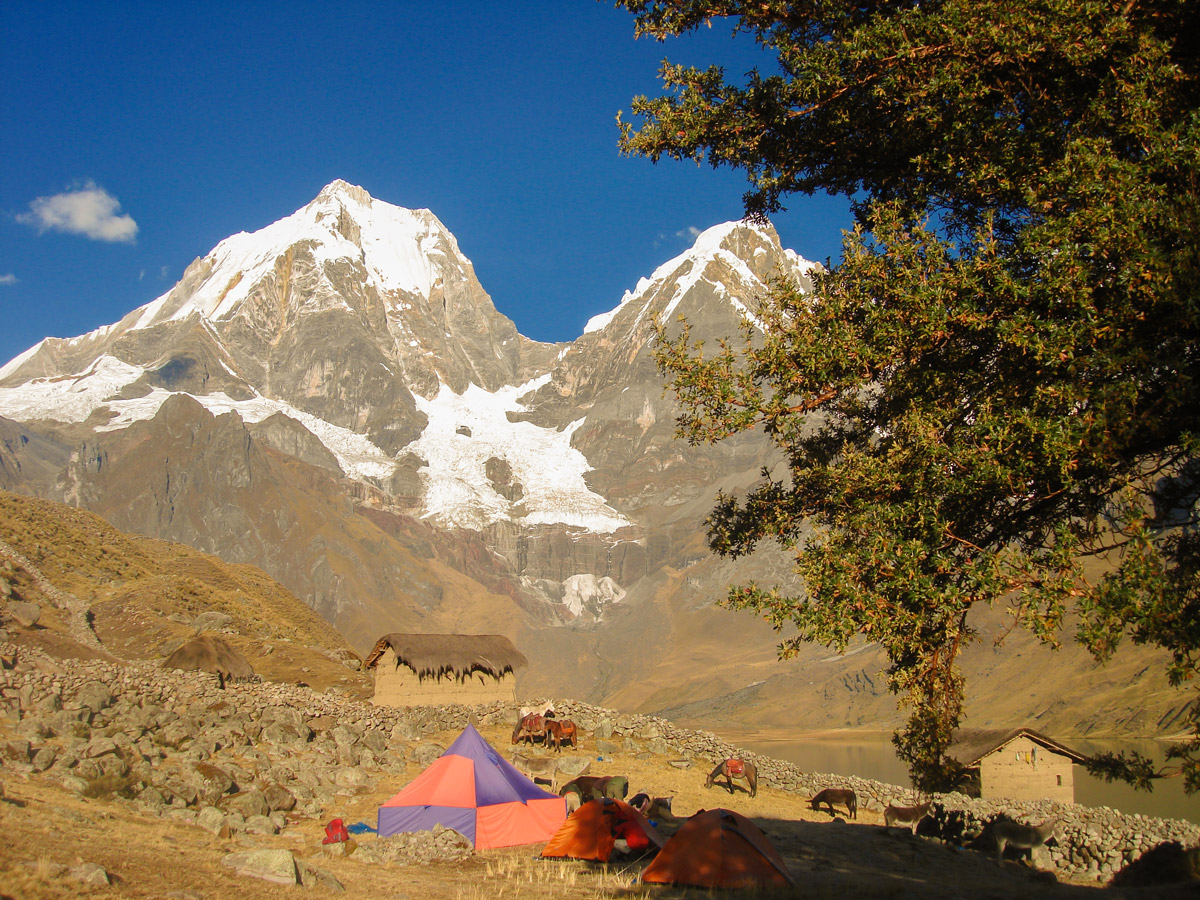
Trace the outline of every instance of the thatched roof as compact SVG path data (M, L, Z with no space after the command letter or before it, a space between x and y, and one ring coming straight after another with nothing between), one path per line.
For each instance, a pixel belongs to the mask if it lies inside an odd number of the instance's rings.
M1075 763L1084 763L1085 756L1048 737L1030 729L1024 727L1012 729L961 729L955 733L953 741L945 754L968 768L976 765L985 757L1019 737L1023 736L1052 752L1068 757Z
M163 668L203 671L236 679L253 677L255 673L249 662L225 640L208 633L200 635L184 644L172 653L163 664Z
M420 677L430 676L439 677L448 673L459 679L477 670L498 678L508 672L528 665L528 660L520 653L509 639L501 635L433 634L392 633L380 638L364 662L365 667L373 667L389 647L395 654L399 663L407 665Z

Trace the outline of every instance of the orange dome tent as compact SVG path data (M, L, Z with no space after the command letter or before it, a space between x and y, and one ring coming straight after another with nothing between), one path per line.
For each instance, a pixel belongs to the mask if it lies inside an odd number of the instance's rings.
M642 874L642 882L713 887L791 886L795 884L782 859L759 828L738 813L725 809L714 809L696 813L680 827Z
M546 844L541 854L542 858L567 858L608 862L618 839L624 840L631 852L662 848L664 841L656 830L637 810L620 800L603 798L589 801L573 812Z

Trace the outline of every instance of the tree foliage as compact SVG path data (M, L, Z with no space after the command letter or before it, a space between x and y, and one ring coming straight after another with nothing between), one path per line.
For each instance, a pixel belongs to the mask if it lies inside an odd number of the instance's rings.
M925 0L921 2L618 0L636 16L638 34L662 40L707 25L733 27L773 51L779 70L731 81L718 66L703 70L662 63L665 94L632 102L636 123L620 122L622 151L652 158L689 159L746 170L748 215L761 217L780 209L789 194L823 191L853 195L857 225L845 238L842 261L817 278L812 296L781 280L762 301L742 347L723 344L715 354L661 326L659 361L682 405L681 433L698 443L760 427L782 450L788 466L741 497L721 496L708 522L711 547L733 557L773 540L794 553L803 597L752 584L734 587L727 602L798 630L780 649L785 657L810 639L841 647L860 634L887 649L889 686L907 700L910 718L895 740L919 787L938 787L953 771L943 754L961 715L964 685L956 661L972 634L967 614L976 603L1004 603L1045 641L1057 642L1067 616L1080 623L1075 637L1103 660L1126 638L1167 649L1174 684L1192 679L1200 662L1200 543L1195 516L1200 486L1200 309L1200 57L1200 6L1181 0ZM1196 742L1176 748L1189 791L1200 787ZM1113 775L1136 775L1145 760L1111 758L1097 765Z

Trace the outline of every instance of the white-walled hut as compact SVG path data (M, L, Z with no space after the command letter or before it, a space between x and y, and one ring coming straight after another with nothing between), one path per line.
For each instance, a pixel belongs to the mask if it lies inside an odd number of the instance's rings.
M364 662L365 667L374 671L375 685L374 704L390 706L469 705L498 701L516 701L516 671L528 665L527 659L508 638L498 635L391 633L380 638Z
M970 779L977 787L979 796L984 799L1003 798L1022 801L1046 799L1069 803L1074 802L1073 765L1084 763L1085 756L1046 736L1027 728L959 730L945 754L966 767Z

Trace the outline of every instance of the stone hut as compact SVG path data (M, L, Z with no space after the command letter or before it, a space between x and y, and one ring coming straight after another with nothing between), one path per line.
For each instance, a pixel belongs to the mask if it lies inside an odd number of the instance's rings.
M515 702L516 670L528 665L528 661L505 636L497 635L432 634L391 633L380 638L364 662L365 668L374 670L375 682L374 704L388 706L427 706L453 704L470 705L498 701Z
M977 793L981 799L1005 798L1022 801L1047 799L1067 803L1074 803L1073 765L1086 761L1083 755L1027 727L1007 730L959 730L946 754L966 767L969 780L968 793Z

